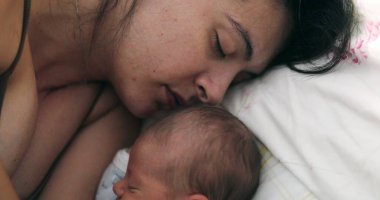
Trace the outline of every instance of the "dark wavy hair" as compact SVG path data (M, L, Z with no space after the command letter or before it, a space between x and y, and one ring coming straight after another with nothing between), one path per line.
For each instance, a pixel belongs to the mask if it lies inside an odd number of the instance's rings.
M272 65L281 64L285 64L291 69L300 73L313 74L318 74L326 72L330 70L340 62L343 54L347 51L350 41L352 33L357 23L356 12L354 4L352 0L283 0L290 11L293 19L293 29L289 39L282 51L274 60ZM310 63L323 56L327 56L330 58L327 62L320 65L311 64L308 69L301 69L296 67L297 64L304 63Z
M282 0L291 13L293 22L292 32L286 44L283 49L274 59L270 65L286 64L291 69L298 72L308 74L318 74L326 72L330 70L340 62L343 54L347 51L353 30L356 25L356 12L353 0ZM93 43L96 39L97 33L102 23L108 12L117 6L121 2L118 0L102 0L99 5L93 33ZM135 11L139 1L135 0L130 0L131 6L124 17L120 21L120 28L119 33L123 34L124 30L128 25ZM330 58L326 63L319 65L311 64L308 69L301 69L296 67L297 64L304 63L309 63L328 54Z

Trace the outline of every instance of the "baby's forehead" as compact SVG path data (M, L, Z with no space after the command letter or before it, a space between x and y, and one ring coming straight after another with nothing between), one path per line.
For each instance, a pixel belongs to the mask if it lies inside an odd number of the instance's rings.
M133 163L139 165L140 167L143 166L149 167L152 165L156 165L159 163L154 163L160 161L159 159L164 155L162 146L157 142L149 138L145 137L140 139L132 146L132 147L130 151L130 163Z
M207 139L204 137L214 137L215 134L219 135L232 127L239 129L238 127L241 126L235 118L227 111L218 107L193 107L175 112L153 123L146 129L143 132L138 140L142 140L139 142L155 144L159 146L171 146L174 144L180 144L184 143L183 140L190 140L186 143L191 143L196 138L198 142L204 141L200 139Z

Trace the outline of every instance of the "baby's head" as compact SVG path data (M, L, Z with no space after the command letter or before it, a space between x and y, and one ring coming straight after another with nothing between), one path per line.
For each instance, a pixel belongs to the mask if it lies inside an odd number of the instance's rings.
M126 177L114 186L114 190L121 199L128 199L135 195L143 199L191 199L204 200L223 199L240 200L251 199L257 188L259 180L260 156L253 135L243 123L222 108L206 106L199 106L178 111L154 123L146 129L138 139L131 150Z

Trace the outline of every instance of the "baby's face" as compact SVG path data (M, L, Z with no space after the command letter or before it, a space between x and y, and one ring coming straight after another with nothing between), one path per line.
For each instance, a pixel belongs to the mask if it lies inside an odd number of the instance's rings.
M158 200L167 200L166 191L166 187L156 180L152 178L147 176L142 172L138 170L128 169L127 174L124 178L116 183L113 188L114 192L119 200L153 200L151 199Z
M126 176L121 180L116 183L113 188L114 192L118 198L120 200L167 200L167 187L163 183L156 179L152 177L152 171L159 165L161 161L151 148L138 148L138 145L135 145L132 149L130 153L130 158L127 170ZM146 147L150 145L140 145Z

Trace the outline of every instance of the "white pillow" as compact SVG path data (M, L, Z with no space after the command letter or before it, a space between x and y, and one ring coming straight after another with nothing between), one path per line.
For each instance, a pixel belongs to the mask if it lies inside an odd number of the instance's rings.
M293 174L261 144L259 144L260 153L262 154L262 160L261 171L260 184L258 189L253 199L254 200L315 200L317 199L313 193Z
M380 10L379 1L359 2L367 6L365 10L377 10L371 13L372 18L364 23L362 33L352 44L351 54L332 72L325 75L309 76L293 72L282 65L264 76L244 85L237 86L228 94L224 103L226 107L246 124L290 172L315 194L319 199L370 200L380 199L380 56L380 22L379 18L374 17ZM271 190L267 187L267 192L277 193L282 191ZM292 190L293 185L289 184L287 189Z

